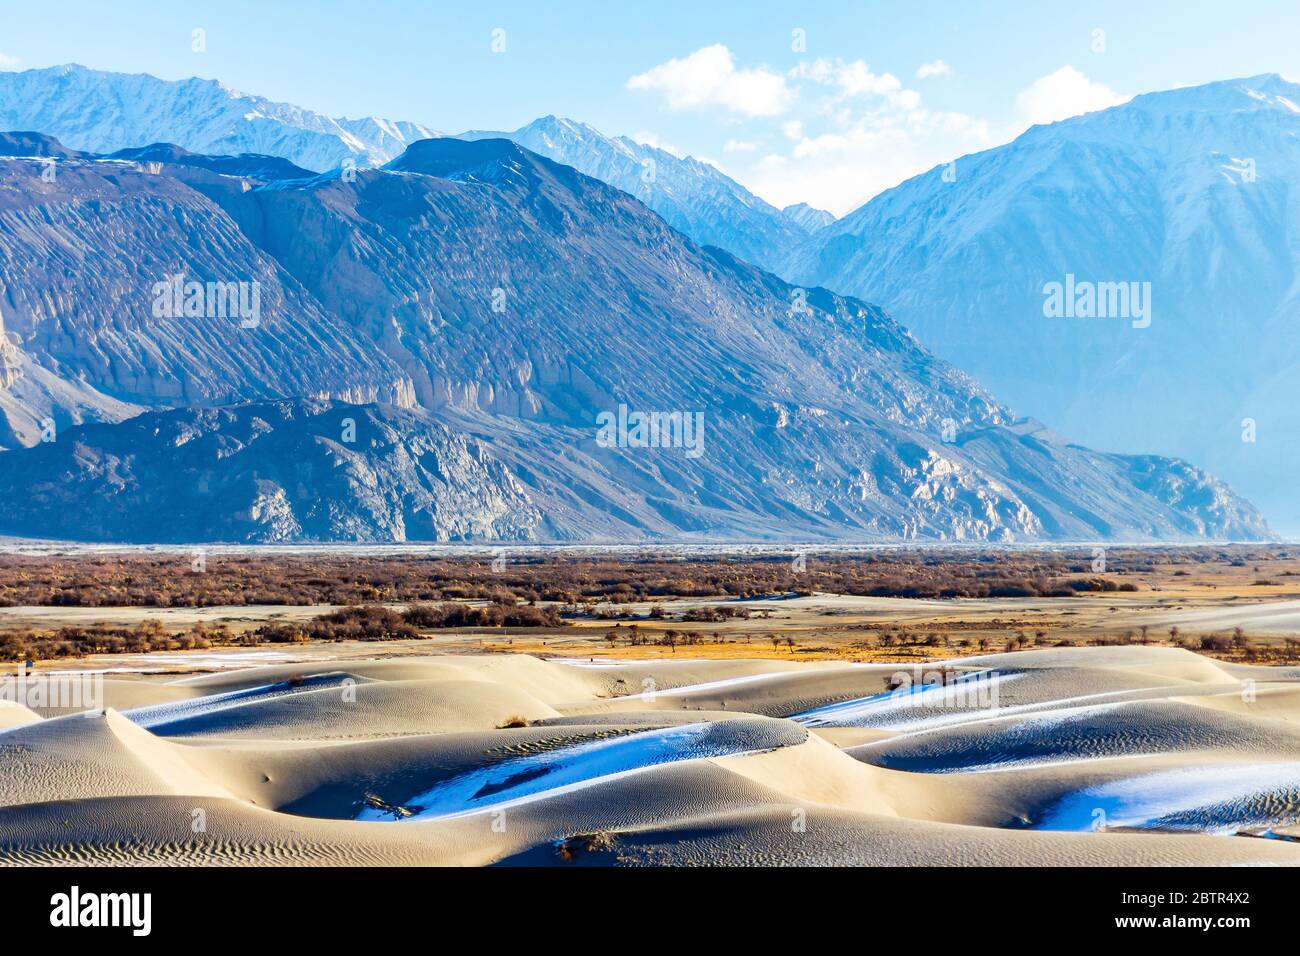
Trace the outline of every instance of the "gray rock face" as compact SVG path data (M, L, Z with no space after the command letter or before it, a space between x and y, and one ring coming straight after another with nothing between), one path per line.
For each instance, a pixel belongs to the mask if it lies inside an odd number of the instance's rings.
M353 406L312 400L146 413L118 425L84 425L34 449L0 455L0 491L8 505L0 523L13 534L97 541L222 542L531 540L544 524L524 489L480 443L453 433L413 412L390 406Z
M1300 463L1300 382L1294 374L1300 341L1293 332L1300 305L1300 87L1277 76L1262 76L1140 96L1122 106L1031 129L1009 145L957 159L949 177L942 166L905 182L819 232L786 263L783 275L881 302L935 352L958 363L1002 398L1086 443L1128 452L1172 454L1195 461L1231 482L1289 535L1300 531L1300 499L1292 491ZM1097 315L1046 316L1044 286L1069 276L1081 283L1147 283L1150 325L1135 328L1120 308Z
M42 369L68 386L41 390L59 427L81 420L84 409L101 409L110 420L120 405L146 406L227 403L274 396L301 395L410 404L409 383L393 364L376 357L367 339L329 314L213 200L224 192L241 194L257 180L220 174L195 166L77 157L61 157L52 168L44 160L0 159L0 310L10 358L29 367L28 384L39 382ZM159 315L157 286L176 276L195 282L241 288L249 305L256 287L259 334L253 334L223 295L207 296L197 315ZM20 414L7 419L12 444L29 444L39 437ZM78 394L73 401L63 394L73 387Z
M337 176L263 182L193 162L60 159L52 184L26 158L0 162L0 302L25 364L55 381L133 404L203 406L315 397L402 405L408 412L364 410L391 425L481 450L484 472L448 482L429 536L548 540L737 539L1130 539L1264 536L1269 530L1253 508L1211 477L1179 461L1094 454L1023 423L959 370L929 354L879 308L820 289L798 289L720 250L695 245L630 195L503 140L418 142L385 168ZM135 452L127 488L167 482L172 427L196 428L217 448L231 429L240 449L238 476L185 506L193 516L183 538L425 540L402 504L427 483L419 470L393 466L390 456L422 457L401 440L344 450L354 478L329 486L319 450L329 431L305 431L292 414L255 442L247 438L266 414L236 407L150 417L62 432L52 445L0 455L11 489L32 485L47 489L29 508L22 532L154 540L157 510L144 493L119 494L116 515L77 533L61 515L120 471L116 462ZM262 283L262 315L256 327L207 314L156 316L150 306L158 279L176 272L202 280L256 278ZM665 447L643 447L638 434L597 427L622 409L702 422L702 432L677 431Z

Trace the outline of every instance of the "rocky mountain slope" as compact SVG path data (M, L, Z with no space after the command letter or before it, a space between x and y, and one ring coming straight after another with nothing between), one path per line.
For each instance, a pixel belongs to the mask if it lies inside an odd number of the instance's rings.
M456 540L533 538L544 526L543 519L515 478L480 444L408 411L390 406L349 406L315 400L146 413L118 425L92 424L73 429L57 441L0 457L0 491L11 504L2 523L15 534L78 540L177 543L217 540L235 542ZM148 535L141 535L141 520L148 520Z
M830 215L809 207L781 211L751 193L710 164L691 157L682 157L624 136L609 137L587 124L549 115L512 132L471 131L458 136L463 139L507 138L526 148L632 194L664 218L674 228L702 244L713 245L772 271Z
M385 168L304 179L260 180L269 165L255 156L217 164L155 146L146 160L68 156L55 160L0 159L0 307L20 383L41 383L46 399L59 387L135 408L190 407L166 415L74 428L68 415L51 443L0 454L0 487L45 487L2 532L66 527L59 516L109 481L120 507L83 535L154 541L162 503L184 500L198 522L167 538L282 540L339 536L355 540L743 538L772 540L918 538L967 539L1258 537L1269 531L1253 508L1212 477L1180 461L1095 454L1021 421L956 368L932 356L879 308L821 290L794 287L720 250L696 245L630 195L504 140L418 142ZM605 438L601 415L670 412L703 426L659 448ZM354 413L394 432L377 445L331 446L338 401L366 404ZM257 322L212 311L210 284L255 283L261 291ZM207 408L282 399L332 399L286 412ZM210 470L207 499L164 486ZM197 459L175 472L177 448L193 444ZM431 498L439 522L413 520ZM179 275L187 295L174 300L168 281ZM23 410L31 400L10 389L9 403ZM233 516L273 515L261 523Z
M1300 499L1290 490L1300 465L1300 384L1291 372L1300 356L1293 325L1300 312L1300 86L1270 75L1140 96L1124 105L1030 130L1008 146L957 159L951 183L938 168L898 186L820 232L785 264L785 275L881 302L937 353L959 363L998 395L1090 445L1184 456L1225 477L1285 530L1300 532ZM1045 286L1052 282L1082 290L1095 283L1136 283L1150 292L1149 320L1124 314L1121 301L1104 316L1086 317L1084 307L1054 318L1045 314Z
M91 158L29 135L6 137L4 152L38 157L0 160L0 328L10 386L0 398L0 447L38 442L48 420L59 428L86 419L115 420L145 407L236 402L283 395L334 397L357 401L409 402L409 383L396 366L375 355L367 339L330 314L203 191L242 193L260 181L236 174L239 158L213 160L229 173L218 173L177 152L180 163ZM273 332L252 336L239 317L211 318L222 302L195 318L159 315L158 286L179 276L185 281L242 283L246 293L257 287L258 313L276 316ZM245 160L251 171L279 167L265 156ZM44 157L60 155L53 168Z

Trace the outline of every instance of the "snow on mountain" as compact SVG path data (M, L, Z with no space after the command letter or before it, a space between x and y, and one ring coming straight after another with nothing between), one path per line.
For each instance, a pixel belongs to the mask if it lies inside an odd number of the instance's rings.
M1001 397L1087 444L1127 451L1146 450L1188 458L1226 478L1288 532L1300 532L1300 498L1292 489L1300 467L1300 382L1294 373L1300 354L1295 322L1300 316L1300 87L1273 74L1139 96L1124 105L1031 129L1008 145L958 159L947 177L941 166L884 193L819 233L787 261L784 275L883 303L928 346L966 369ZM1052 292L1075 296L1077 308L1052 307Z
M145 74L126 74L95 70L71 64L19 72L0 72L0 130L32 130L51 135L73 149L105 153L157 143L171 143L197 153L218 154L254 153L280 157L313 171L334 169L350 158L359 165L381 165L400 154L412 142L440 134L419 124L372 118L336 120L302 108L235 91L214 80L194 78L171 82Z
M201 154L260 154L280 157L314 172L334 169L350 158L360 166L378 166L395 158L414 141L444 135L420 124L375 118L335 119L295 106L232 90L217 81L194 78L170 82L145 74L130 75L69 65L21 72L0 72L0 130L30 130L54 136L69 148L102 154L167 142ZM471 131L460 135L462 139L505 138L636 196L673 226L703 244L714 245L771 270L830 215L807 207L784 212L763 201L709 163L671 153L624 136L610 137L583 123L548 115L512 132Z
M504 138L634 195L677 229L702 244L713 245L770 270L809 236L804 214L789 216L751 193L710 164L691 157L682 157L624 136L609 137L587 124L553 116L546 116L512 132L469 131L458 136L462 139Z

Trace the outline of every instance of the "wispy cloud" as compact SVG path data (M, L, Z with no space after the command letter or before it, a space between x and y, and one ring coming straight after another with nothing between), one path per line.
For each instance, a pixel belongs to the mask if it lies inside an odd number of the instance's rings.
M14 70L18 68L20 64L20 60L16 57L10 55L0 51L0 71L7 70Z
M888 102L864 111L833 116L825 131L801 137L787 153L767 152L746 179L746 185L774 204L783 206L800 200L842 216L878 193L910 177L964 153L985 149L996 142L987 122L959 113L929 110L919 106L909 109Z
M921 94L887 71L877 71L862 59L819 58L804 61L786 73L792 104L777 128L786 146L765 152L749 169L740 171L749 187L780 207L800 200L842 215L883 190L955 156L994 145L988 123L964 114L933 109L924 105ZM770 137L753 137L766 143Z
M938 59L922 64L916 71L916 78L923 79L950 75L952 71L951 67L942 59Z
M1017 108L1026 121L1032 124L1049 123L1116 105L1127 100L1107 85L1091 80L1072 66L1067 65L1050 74L1039 79L1016 97Z
M874 73L865 61L821 58L802 63L790 72L793 78L809 80L824 87L833 88L837 97L842 99L865 96L889 96L902 90L902 82L891 73Z
M670 107L677 109L707 106L716 106L749 117L775 116L785 112L793 98L785 77L765 67L737 69L732 52L724 45L716 44L698 50L683 58L671 59L629 79L626 86L632 90L661 92Z

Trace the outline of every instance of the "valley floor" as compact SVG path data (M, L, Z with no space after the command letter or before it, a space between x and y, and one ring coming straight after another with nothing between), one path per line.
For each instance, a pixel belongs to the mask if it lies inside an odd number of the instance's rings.
M38 634L48 648L72 641L57 658L0 665L0 864L369 865L1152 865L1300 863L1300 592L1300 557L1232 552L1146 561L1089 580L1098 588L1067 596L912 598L784 589L769 565L675 565L542 564L492 591L465 564L247 564L178 583L170 600L200 599L243 582L258 594L299 594L318 603L140 607L171 566L93 559L50 567L0 562L0 646ZM504 612L528 597L628 580L641 589L705 590L739 573L766 582L756 597L663 595L614 601L536 598L520 610L565 612L545 627L437 626L444 617L400 616L413 607ZM919 562L895 568L845 563L824 572L857 588L907 575L962 580L962 567ZM296 639L341 609L347 621L406 627L400 640ZM381 587L380 600L360 609L318 602L327 593ZM79 653L74 641L101 633L123 634L113 653ZM117 606L68 606L62 593ZM182 649L132 651L143 639ZM1069 574L1068 555L1042 581ZM48 592L56 597L41 605L19 599Z

